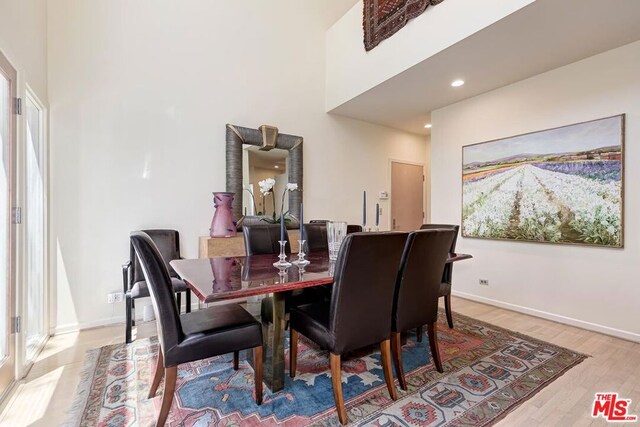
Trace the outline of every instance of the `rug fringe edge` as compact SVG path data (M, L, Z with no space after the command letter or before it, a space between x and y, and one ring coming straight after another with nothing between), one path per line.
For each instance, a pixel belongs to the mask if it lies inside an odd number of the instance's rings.
M85 354L84 366L80 374L80 381L76 389L76 397L67 411L67 418L65 422L61 424L61 427L74 427L79 426L90 393L93 380L93 374L97 365L102 348L88 350Z

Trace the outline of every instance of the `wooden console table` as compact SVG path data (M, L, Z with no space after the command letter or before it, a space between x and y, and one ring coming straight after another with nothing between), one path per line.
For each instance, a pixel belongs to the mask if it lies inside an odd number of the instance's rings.
M201 236L199 239L199 258L211 258L224 256L229 257L245 256L244 239L241 232L234 237L222 238L212 238L209 236ZM292 253L297 253L299 247L298 243L299 235L299 230L287 230L290 240Z

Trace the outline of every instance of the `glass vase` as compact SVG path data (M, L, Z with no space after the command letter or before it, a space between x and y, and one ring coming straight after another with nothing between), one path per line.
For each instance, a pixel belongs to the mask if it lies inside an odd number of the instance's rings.
M338 254L343 241L346 236L347 232L347 222L327 222L327 234L329 255L329 259L333 261L337 260Z

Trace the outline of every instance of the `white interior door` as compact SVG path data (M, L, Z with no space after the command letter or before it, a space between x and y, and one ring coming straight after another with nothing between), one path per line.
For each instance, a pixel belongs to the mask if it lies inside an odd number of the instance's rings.
M0 183L0 396L5 392L15 377L15 340L12 331L12 320L14 316L15 304L15 231L12 222L12 210L16 201L15 180L16 126L17 121L14 109L14 100L16 96L16 86L17 72L0 51Z
M391 212L392 230L405 231L412 231L418 229L424 222L424 165L412 164L392 161L391 164Z

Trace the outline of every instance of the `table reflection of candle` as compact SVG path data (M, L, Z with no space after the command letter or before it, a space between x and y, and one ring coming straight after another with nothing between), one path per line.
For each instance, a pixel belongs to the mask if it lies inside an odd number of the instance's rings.
M288 266L287 268L283 268L281 267L277 269L279 270L278 274L280 279L279 283L287 283L288 275Z

